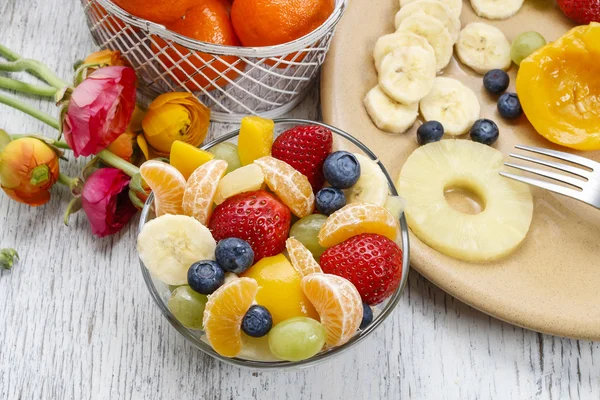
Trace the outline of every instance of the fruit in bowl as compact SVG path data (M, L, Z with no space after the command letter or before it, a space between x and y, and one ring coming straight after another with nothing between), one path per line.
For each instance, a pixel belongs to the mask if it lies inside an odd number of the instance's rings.
M372 324L379 321L393 308L406 275L406 256L400 246L401 230L402 199L389 194L388 180L377 163L364 155L335 149L334 134L323 124L295 126L275 137L275 123L256 117L249 117L242 122L237 145L232 144L217 157L233 159L231 150L236 147L239 163L229 173L227 160L207 157L205 153L196 153L202 160L186 181L173 165L159 161L148 161L142 169L142 179L149 170L148 184L157 196L154 204L147 202L146 209L167 210L142 225L138 240L138 250L145 274L152 279L151 291L161 284L168 300L164 302L173 317L220 356L240 360L251 359L266 363L273 361L295 363L348 344ZM313 213L317 204L327 215ZM292 227L292 215L300 218ZM170 183L166 190L161 177ZM349 268L354 260L358 267Z

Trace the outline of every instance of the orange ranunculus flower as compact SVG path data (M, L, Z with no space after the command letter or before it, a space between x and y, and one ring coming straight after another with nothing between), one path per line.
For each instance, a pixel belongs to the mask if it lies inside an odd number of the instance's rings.
M173 142L179 140L198 147L204 140L207 134L210 121L210 110L193 95L186 92L174 92L160 95L150 105L142 122L143 136L138 136L138 143L146 156L148 159L152 152L148 147L152 148L158 156L168 156Z
M145 112L143 109L136 105L136 106L133 112L132 118L127 128L127 130L114 140L107 148L110 151L121 158L131 163L136 164L142 154L140 154L137 142L137 137L142 131L142 122Z
M117 50L114 51L107 49L95 52L87 56L83 62L83 64L90 65L95 64L99 64L103 66L129 66L126 60L121 57L121 53Z
M50 198L50 189L57 181L59 177L59 164L58 157L54 150L42 141L35 138L25 137L9 142L0 154L0 186L9 197L16 201L34 206L44 205Z

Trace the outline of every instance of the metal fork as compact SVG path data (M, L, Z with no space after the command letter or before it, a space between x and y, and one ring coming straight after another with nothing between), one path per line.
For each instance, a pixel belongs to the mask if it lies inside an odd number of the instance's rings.
M600 163L588 159L583 157L563 152L535 147L516 145L516 148L522 150L540 154L572 163L585 168L581 168L552 161L534 158L528 156L512 153L509 155L511 157L556 169L570 174L572 176L549 171L506 162L506 166L524 171L551 179L570 186L568 187L540 180L505 172L499 172L502 176L551 191L555 193L575 199L600 209Z

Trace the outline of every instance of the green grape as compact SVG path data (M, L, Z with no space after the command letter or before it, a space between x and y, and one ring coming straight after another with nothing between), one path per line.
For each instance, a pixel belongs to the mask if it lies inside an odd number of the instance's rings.
M207 302L207 296L198 293L191 289L188 285L177 287L168 301L168 308L178 321L187 328L192 329L202 329L202 322L205 306Z
M530 32L525 32L516 37L512 43L510 52L511 58L514 63L518 65L526 58L531 54L538 49L542 47L547 43L543 36L539 33L532 31L528 31Z
M211 153L218 159L225 160L228 164L226 173L229 173L241 167L241 162L239 158L238 151L238 146L232 143L227 142L223 142L212 147L209 151Z
M290 231L289 237L294 237L304 245L312 253L317 261L326 249L319 244L318 239L318 235L319 231L325 222L327 218L325 215L317 214L312 214L301 219L294 223Z
M290 361L298 361L310 358L318 353L324 347L326 336L326 331L322 324L315 320L307 317L295 317L286 320L278 324L272 328L268 335L269 346L273 354L279 358Z

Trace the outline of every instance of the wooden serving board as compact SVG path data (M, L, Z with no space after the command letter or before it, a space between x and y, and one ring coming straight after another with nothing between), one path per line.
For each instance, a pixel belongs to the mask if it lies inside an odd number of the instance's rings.
M462 262L448 257L428 247L411 233L411 265L424 276L453 296L482 311L505 321L541 332L576 338L600 340L600 211L570 199L532 188L535 211L529 234L520 248L503 261L484 264ZM405 134L395 135L382 132L373 125L363 106L364 95L378 82L372 58L372 49L377 38L394 30L393 19L399 8L398 0L352 0L337 30L324 67L321 86L323 115L326 122L352 133L378 155L396 180L404 162L416 147L416 129L420 122ZM442 75L455 78L472 88L478 94L482 107L481 116L495 121L500 126L500 139L494 146L506 155L514 151L514 145L521 144L564 150L540 137L524 117L512 124L502 120L496 112L496 99L484 91L481 77L454 59ZM464 4L461 19L462 25L475 21L487 22L500 28L510 41L523 31L537 30L549 41L556 39L573 26L551 0L526 0L522 9L512 18L501 21L489 21L476 16L467 0ZM511 81L510 91L515 91L514 84L517 68L514 64L510 71ZM582 155L600 162L600 152L588 152Z

